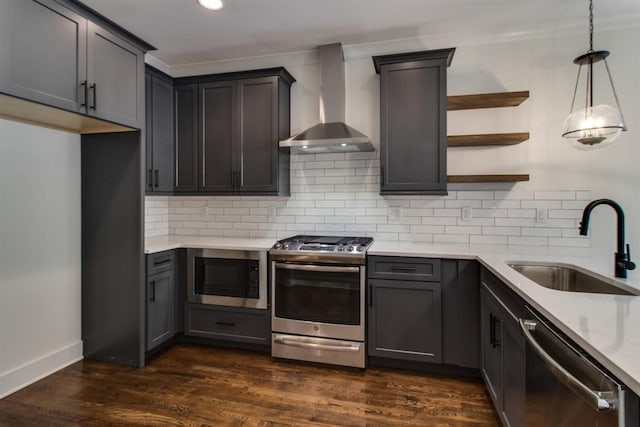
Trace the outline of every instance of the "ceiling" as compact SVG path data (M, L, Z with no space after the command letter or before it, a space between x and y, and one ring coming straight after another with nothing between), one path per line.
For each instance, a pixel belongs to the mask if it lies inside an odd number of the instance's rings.
M586 43L588 12L588 0L236 0L223 0L225 5L221 11L208 11L200 7L195 0L80 0L87 5L157 48L151 55L169 66L174 66L229 59L260 56L308 50L322 44L340 42L344 45L354 45L409 38L449 35L511 37L550 33L570 28L584 30ZM613 24L636 25L640 22L640 0L595 0L594 9L597 47L597 29Z

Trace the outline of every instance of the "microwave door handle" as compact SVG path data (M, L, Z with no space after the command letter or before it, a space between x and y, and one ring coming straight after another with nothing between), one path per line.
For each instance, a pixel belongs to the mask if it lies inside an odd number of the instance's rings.
M587 401L593 409L599 412L603 412L616 410L616 401L614 392L602 391L594 391L576 378L568 371L549 355L535 339L531 333L538 325L537 321L525 319L519 319L520 326L523 334L526 340L531 346L534 351L542 360L550 371L556 378L570 389Z
M319 272L342 273L359 273L361 268L357 267L328 266L321 265L299 264L276 263L275 266L278 270L279 269L302 271Z

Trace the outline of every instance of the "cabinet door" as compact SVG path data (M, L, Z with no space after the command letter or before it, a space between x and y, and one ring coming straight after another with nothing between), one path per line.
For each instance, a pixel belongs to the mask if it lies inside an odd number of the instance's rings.
M86 46L87 20L52 0L29 1L25 0L3 0L0 5L0 74L0 91L8 94L75 112L85 112L85 88L82 84L86 81Z
M237 191L248 192L278 192L278 186L278 80L276 76L262 78L239 80L237 84L239 103L239 150L238 154L239 182L236 183Z
M166 341L174 335L175 331L174 300L174 277L173 270L171 270L147 277L147 330L146 348L149 350Z
M152 113L153 109L152 86L152 77L149 73L145 73L145 154L145 191L148 192L153 191L153 142L153 128Z
M175 192L194 192L198 190L198 97L197 84L176 86L174 91L175 115Z
M238 171L234 166L236 159L237 123L237 108L236 85L234 81L225 81L221 82L199 84L199 152L200 156L199 169L199 191L232 192L238 179Z
M442 269L443 335L443 363L476 369L480 369L480 337L481 333L480 298L480 270L478 262L474 260L454 260L446 259L441 261Z
M87 71L89 85L88 96L88 114L106 120L131 126L135 128L142 128L144 121L144 64L142 52L129 43L110 32L89 21L88 26L87 50L88 54Z
M441 346L441 293L440 282L420 282L410 281L369 279L368 346L368 354L372 356L439 363L442 357Z
M503 325L503 380L502 417L506 422L509 427L519 427L524 426L525 410L525 401L526 371L525 360L526 343L523 337L515 326L508 322Z
M496 408L502 408L502 402L503 389L502 369L503 357L501 344L502 333L501 324L501 320L497 315L497 309L482 295L481 300L481 372L487 388Z
M446 194L446 64L440 60L428 60L384 65L381 70L381 193L438 194Z
M172 83L158 77L152 76L151 83L152 98L151 99L151 111L147 112L147 116L151 116L151 128L147 130L150 131L152 139L151 176L153 185L153 191L169 192L173 191L173 91L173 87ZM151 166L147 163L147 170Z

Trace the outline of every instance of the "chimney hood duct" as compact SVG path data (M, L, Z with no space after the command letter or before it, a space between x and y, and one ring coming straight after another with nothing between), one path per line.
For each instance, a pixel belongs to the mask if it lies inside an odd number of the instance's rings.
M320 62L320 111L322 123L316 125L286 140L280 141L280 147L290 147L292 152L303 154L374 151L375 149L368 137L344 123L345 117L345 77L342 45L338 43L318 46Z

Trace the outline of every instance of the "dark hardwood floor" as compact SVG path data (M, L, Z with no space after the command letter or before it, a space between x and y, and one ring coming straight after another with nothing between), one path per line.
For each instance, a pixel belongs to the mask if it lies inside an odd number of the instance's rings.
M143 369L87 360L76 363L0 401L0 426L87 426L120 425L253 426L381 426L402 425L425 426L496 426L498 422L483 384L478 380L373 368L366 371L284 361L275 361L267 354L194 345L175 345L153 360Z

